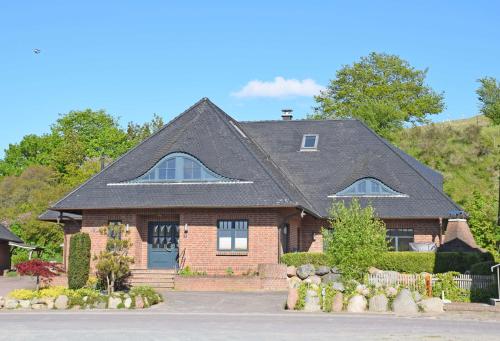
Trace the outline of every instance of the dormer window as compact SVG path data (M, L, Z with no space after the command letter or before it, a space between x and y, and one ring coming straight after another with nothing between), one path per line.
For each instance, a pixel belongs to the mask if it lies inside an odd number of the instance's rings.
M359 180L358 180L346 188L335 194L329 197L406 197L407 195L398 192L390 188L377 179L371 178L364 178Z
M166 156L161 160L147 172L145 174L134 180L131 182L142 183L171 182L203 182L226 181L230 180L211 171L198 160L190 155L182 153L173 153Z
M319 135L315 134L304 134L303 137L301 147L301 151L308 150L317 150Z

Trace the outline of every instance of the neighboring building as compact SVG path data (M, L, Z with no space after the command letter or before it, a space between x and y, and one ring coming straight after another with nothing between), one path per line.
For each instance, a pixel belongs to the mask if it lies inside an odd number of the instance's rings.
M321 227L327 227L328 210L335 201L349 202L355 196L364 205L370 203L388 227L388 236L396 250L408 250L410 242L441 243L449 212L461 209L443 193L443 177L384 140L358 120L292 120L288 111L277 121L238 122L207 99L202 99L149 138L128 152L97 175L54 204L51 210L79 216L65 227L65 255L67 255L68 236L80 230L91 235L93 255L105 247L107 236L98 233L102 226L118 222L126 225L133 244L131 252L135 259L134 269L178 268L186 266L211 273L223 273L229 266L236 273L255 269L259 263L277 263L282 252L303 251L323 251Z
M11 268L11 247L8 243L18 243L20 244L25 243L13 233L6 227L0 224L0 275L2 275L4 270L7 270Z

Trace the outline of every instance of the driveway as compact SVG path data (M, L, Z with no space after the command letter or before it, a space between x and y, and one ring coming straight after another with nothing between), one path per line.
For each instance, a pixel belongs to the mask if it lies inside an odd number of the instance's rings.
M0 276L0 296L5 296L11 291L17 289L35 289L36 285L36 279L28 276L16 277L12 277Z

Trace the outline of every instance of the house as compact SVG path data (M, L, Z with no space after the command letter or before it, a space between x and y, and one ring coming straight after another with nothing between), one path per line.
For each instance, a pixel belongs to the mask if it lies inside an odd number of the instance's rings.
M323 251L321 228L328 225L327 216L332 203L338 201L348 202L355 196L364 205L371 204L388 227L388 236L395 250L408 250L411 242L441 244L450 212L461 209L443 193L443 177L380 137L358 120L293 120L290 111L285 111L282 120L247 122L238 122L205 97L167 124L162 129L111 164L98 174L54 204L50 209L58 213L46 219L61 219L65 226L65 259L70 235L78 231L90 233L93 255L104 248L108 237L99 232L101 227L115 223L124 224L133 244L131 251L135 270L189 268L210 273L223 273L230 267L236 274L252 270L262 263L278 263L281 253L297 251Z
M0 224L0 275L2 275L5 270L9 270L11 267L11 243L21 244L24 243L22 240L13 233L6 227Z

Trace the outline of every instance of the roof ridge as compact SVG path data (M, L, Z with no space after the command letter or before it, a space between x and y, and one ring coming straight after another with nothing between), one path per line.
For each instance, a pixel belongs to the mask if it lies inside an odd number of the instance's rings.
M341 119L330 118L322 120L314 119L309 119L304 119L284 120L280 119L270 120L250 120L238 121L241 123L245 123L243 124L250 123L266 123L268 122L273 123L277 122L288 123L309 122L316 122L333 121L331 122L338 121L356 121L356 119L345 118Z
M439 192L442 196L454 206L458 209L461 209L457 204L440 189L438 188L430 181L417 169L406 160L392 148L393 146L387 141L378 135L363 122L359 119L354 120L358 122L366 129L380 141L390 149L392 153L393 153L406 164L412 169L426 182L433 188ZM416 160L419 162L421 161Z

